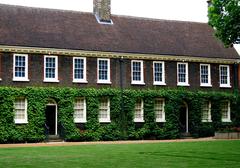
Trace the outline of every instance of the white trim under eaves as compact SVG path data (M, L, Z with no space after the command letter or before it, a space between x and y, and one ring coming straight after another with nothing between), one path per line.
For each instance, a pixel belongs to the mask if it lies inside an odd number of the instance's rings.
M112 58L133 59L149 60L174 61L178 61L178 62L182 61L191 62L208 63L229 64L240 63L240 56L239 59L234 59L214 58L198 57L194 56L172 55L150 54L136 54L132 53L116 52L93 51L82 50L60 49L54 48L50 48L32 47L16 46L0 45L0 52L20 53L37 54L50 55L69 56L73 56L71 57L78 56L85 57Z

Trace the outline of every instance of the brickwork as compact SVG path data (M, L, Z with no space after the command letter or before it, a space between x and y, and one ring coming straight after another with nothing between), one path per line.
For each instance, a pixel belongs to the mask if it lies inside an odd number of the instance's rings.
M145 89L148 88L166 88L164 87L174 88L178 87L177 84L177 62L171 61L165 61L165 76L166 86L157 86L153 85L153 60L143 60L144 74L144 85L135 85L131 84L131 60L127 59L122 60L122 72L123 76L121 77L120 59L110 59L110 74L111 84L97 84L97 58L86 58L87 69L86 73L87 77L87 83L73 83L73 57L69 56L58 56L58 76L59 82L47 83L49 82L43 82L44 76L44 55L28 54L29 76L30 82L16 82L12 81L13 75L13 54L7 53L2 53L0 57L1 63L0 68L0 72L2 80L0 82L0 86L14 86L18 87L35 86L41 86L45 87L49 86L54 87L58 86L67 87L76 87L80 88L91 87L97 88L108 87L120 88L122 83L123 88ZM233 65L230 65L230 80L231 88L219 88L219 64L211 64L211 79L212 87L200 87L200 63L188 62L189 72L189 82L190 86L185 87L191 89L214 90L233 90L234 86L233 79L234 81L233 72Z

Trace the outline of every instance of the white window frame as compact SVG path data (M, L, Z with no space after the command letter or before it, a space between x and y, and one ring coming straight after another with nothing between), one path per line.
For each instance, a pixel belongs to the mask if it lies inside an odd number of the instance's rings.
M145 85L144 80L144 73L143 60L132 60L131 63L131 84L136 85ZM140 64L141 76L140 74L141 80L139 80L141 81L133 80L133 63L136 62L140 63Z
M165 62L161 61L153 61L153 85L166 85L165 80ZM155 81L155 64L162 64L162 81Z
M99 113L98 118L99 118L99 122L102 123L110 123L111 122L110 117L110 99L109 98L105 98L107 99L107 107L108 105L107 114L107 118L100 118L99 116L100 114L101 105L101 101L100 99Z
M110 65L110 59L106 58L98 58L97 61L97 83L102 84L111 84L111 80L110 71L111 70ZM99 62L100 60L107 61L108 68L107 71L108 71L107 74L108 79L104 80L101 79L100 81L99 76Z
M211 115L211 102L209 101L205 101L208 102L208 117L209 118L205 119L202 118L202 122L212 122ZM202 108L202 110L203 110L203 109ZM202 117L203 117L203 116L202 115Z
M42 81L47 82L59 82L58 77L58 56L48 55L44 55L44 80ZM46 58L55 58L55 78L46 78Z
M87 83L86 76L86 68L87 70L86 63L86 57L73 57L73 83ZM84 67L83 72L83 79L79 79L75 78L75 60L77 60L78 59L82 59L83 61L83 69Z
M24 99L25 103L25 109L24 113L25 117L24 119L16 119L14 116L14 120L15 124L24 124L28 123L27 106L28 108L27 99L25 98L20 97L16 99L15 98L14 107L14 114L16 115L15 103L17 99Z
M157 115L156 118L156 122L166 122L165 117L165 99L163 98L156 98L155 101L158 100L159 100L163 101L162 108L162 118L157 118ZM155 104L154 106L155 116L156 114Z
M77 123L86 123L87 122L86 113L86 99L83 97L79 97L75 99L74 104L74 114L76 110L80 110L76 108L75 105L76 101L81 100L83 100L83 118L78 118L74 117L74 122Z
M203 87L212 87L211 80L211 65L209 64L200 64L200 86ZM202 77L201 79L202 76L201 71L202 73L201 68L203 66L207 66L208 68L208 83L202 83Z
M141 118L136 118L135 115L136 111L135 110L136 108L136 104L135 103L134 112L134 122L144 122L144 103L142 98L141 100ZM137 102L136 101L136 103L137 103Z
M26 54L13 54L13 79L11 80L16 81L29 81L28 74L28 55ZM17 77L16 78L15 73L16 61L15 63L16 59L16 55L17 56L25 57L25 77Z
M219 65L219 79L220 87L225 88L230 88L231 87L230 82L230 66L228 65ZM221 67L226 67L227 69L227 84L222 84L221 81Z
M224 101L228 103L228 107L227 111L228 109L227 114L227 118L223 118L223 115L222 118L222 122L231 122L231 112L230 101ZM222 110L221 113L222 115Z
M177 65L177 86L190 86L189 83L189 78L188 67L188 63L178 62ZM179 69L178 65L180 65L181 64L185 65L186 72L185 79L186 77L186 82L179 82Z

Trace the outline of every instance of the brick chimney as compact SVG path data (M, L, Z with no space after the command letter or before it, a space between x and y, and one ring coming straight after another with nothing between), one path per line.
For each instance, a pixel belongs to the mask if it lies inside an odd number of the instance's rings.
M111 20L111 0L93 0L93 11L98 21L102 23L112 23Z

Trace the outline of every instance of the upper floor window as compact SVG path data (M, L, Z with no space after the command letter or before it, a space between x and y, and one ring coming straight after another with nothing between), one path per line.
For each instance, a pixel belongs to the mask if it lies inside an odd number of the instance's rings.
M110 119L110 100L107 98L101 98L100 100L99 115L99 122L111 122Z
M85 98L77 98L76 100L75 98L74 107L74 122L77 123L85 123L86 121L86 102Z
M200 86L204 86L208 87L207 86L211 87L212 86L211 83L211 75L210 64L200 64Z
M189 86L188 71L188 63L177 63L177 81L178 81L177 85L182 86Z
M144 78L143 65L143 61L133 60L131 62L131 74L132 80L131 84L145 84L144 82Z
M106 59L98 58L97 62L98 70L97 69L98 75L98 81L96 82L101 83L105 83L109 84L111 83L110 78L110 59Z
M23 98L17 98L14 103L14 108L15 116L14 120L16 124L26 123L28 122L27 117L27 99Z
M85 83L87 82L86 79L86 58L74 57L73 60L73 82Z
M219 68L219 73L220 83L220 87L231 87L230 84L230 72L229 65L220 65Z
M154 61L153 64L153 77L154 81L153 84L156 85L166 85L165 82L165 67L164 62Z
M231 114L230 107L230 101L223 101L221 104L221 110L222 118L222 122L231 122L231 117L230 114L231 116L230 112Z
M58 77L58 57L56 56L44 56L44 82L59 82Z
M204 103L203 101L202 108L202 122L212 122L211 117L211 102L207 101L205 101Z
M14 54L13 59L13 81L29 81L28 76L28 55L24 54Z
M138 99L136 102L134 112L134 122L144 122L144 113L143 104L143 100L142 99Z
M156 122L165 122L165 113L164 108L165 104L165 100L161 98L157 98L156 100L155 98L154 109L156 117Z

